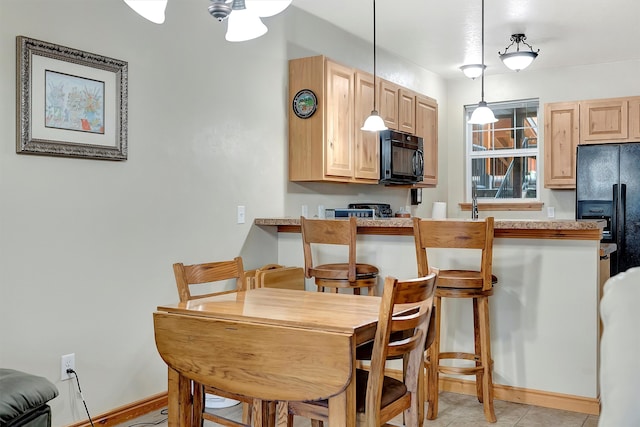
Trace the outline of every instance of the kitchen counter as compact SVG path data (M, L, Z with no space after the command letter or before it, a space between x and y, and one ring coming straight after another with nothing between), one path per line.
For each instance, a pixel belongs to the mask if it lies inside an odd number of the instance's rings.
M616 247L600 245L604 221L546 220L501 220L495 220L495 236L493 256L493 272L499 279L490 302L492 329L491 336L494 365L494 391L497 399L511 400L518 399L537 405L598 415L598 374L600 273L608 273L608 268L602 268L601 254L610 253ZM369 219L358 218L358 261L376 265L380 270L380 277L392 276L402 278L415 277L417 271L411 218ZM257 218L253 224L261 239L270 240L274 248L268 252L272 258L264 261L291 266L304 266L299 218ZM448 349L463 351L463 343L473 342L473 317L462 301L447 301L445 316L443 342ZM444 269L464 269L476 264L475 253L454 253L441 249L429 252L430 263ZM443 378L442 390L475 393L475 386L464 378ZM338 262L334 248L327 248L316 253L320 262ZM316 286L307 278L306 289L313 292Z
M605 221L591 220L513 220L495 219L495 238L558 239L585 240L602 240L602 231L605 225ZM358 218L358 234L386 235L413 235L412 218L365 219ZM278 226L278 232L300 232L300 223L299 218L256 218L255 225L261 226Z

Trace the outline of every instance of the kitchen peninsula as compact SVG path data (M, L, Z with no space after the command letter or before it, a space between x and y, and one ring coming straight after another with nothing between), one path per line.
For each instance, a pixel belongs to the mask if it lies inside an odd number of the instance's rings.
M499 280L490 303L495 397L500 399L593 414L599 414L598 370L600 273L601 239L603 224L595 221L553 220L496 220L493 263L493 271ZM416 276L417 270L411 218L376 219L358 219L358 261L378 265L382 277L389 275L404 278ZM254 224L271 235L279 264L304 266L298 218L258 218ZM471 311L461 305L469 301L446 301L443 317L443 341L447 347L462 350L472 339L473 329ZM446 250L434 250L429 253L431 265L442 268L463 268L475 255L449 257ZM462 377L441 379L441 389L467 393L475 393L472 384ZM335 262L336 255L328 250L319 254L327 262ZM316 290L310 280L306 289Z

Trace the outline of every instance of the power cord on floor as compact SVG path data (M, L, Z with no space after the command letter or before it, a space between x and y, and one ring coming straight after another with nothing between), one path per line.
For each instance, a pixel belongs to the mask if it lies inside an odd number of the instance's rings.
M91 426L94 427L94 425L91 417L88 410L87 405L83 396L82 393L80 385L79 378L77 374L74 370L70 368L66 370L66 373L70 375L73 374L75 377L77 382L78 388L79 393L85 408L85 410L89 419Z

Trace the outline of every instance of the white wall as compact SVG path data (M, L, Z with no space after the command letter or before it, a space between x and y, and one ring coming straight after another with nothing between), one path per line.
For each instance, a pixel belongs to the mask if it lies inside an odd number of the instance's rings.
M151 315L157 305L177 301L171 264L178 261L192 263L243 256L247 269L278 260L274 233L251 226L253 218L300 214L300 204L308 204L312 213L319 203L335 208L355 200L392 203L394 209L408 204L409 191L362 185L295 184L287 182L287 58L319 54L371 72L372 46L292 8L279 16L265 20L270 33L258 39L237 45L224 41L225 26L207 14L207 0L170 1L165 24L157 25L144 21L119 0L4 0L0 1L0 259L0 366L46 376L58 386L61 395L52 402L54 427L87 419L73 381L59 382L60 355L76 354L76 369L92 416L166 390L166 368L155 350ZM129 160L118 162L21 155L15 154L15 38L17 34L129 61ZM441 78L379 51L378 62L381 75L437 99L446 112L445 85ZM437 189L424 191L425 202L446 198L446 178ZM246 205L247 224L235 224L236 205ZM443 140L447 120L443 113L440 122Z
M535 70L535 62L530 68L524 71L485 76L485 101L494 102L532 98L539 98L540 103L539 126L539 143L540 151L538 176L544 177L544 104L549 102L572 101L591 99L640 95L640 61L629 61L559 69ZM458 204L465 201L465 175L459 172L465 170L465 134L464 105L477 104L480 98L480 82L466 79L460 79L453 81L448 81L447 110L442 112L448 116L448 127L445 139L448 144L447 173L446 177L441 174L439 178L448 181L448 208L451 216L468 216L470 212L460 212ZM556 218L571 219L575 218L575 190L550 190L543 188L539 197L544 204L543 211L505 212L481 212L481 216L490 214L498 218L527 218L546 219L546 207L550 206L555 207ZM544 61L544 56L541 52L538 62Z

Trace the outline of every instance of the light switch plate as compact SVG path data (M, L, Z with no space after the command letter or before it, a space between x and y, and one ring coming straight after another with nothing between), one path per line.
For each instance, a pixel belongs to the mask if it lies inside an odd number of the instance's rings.
M555 208L553 207L547 207L547 214L548 218L554 218L555 216Z
M245 206L237 206L237 223L240 224L244 224L245 222Z

